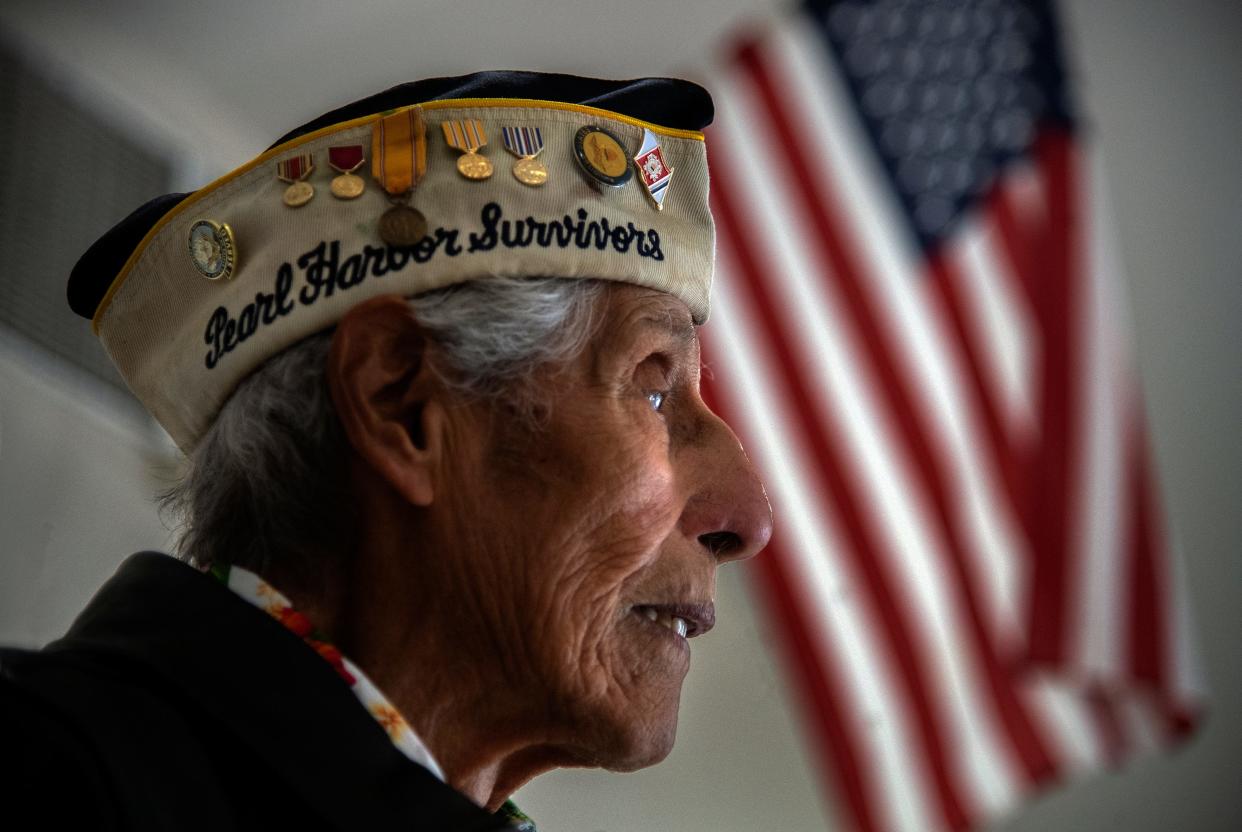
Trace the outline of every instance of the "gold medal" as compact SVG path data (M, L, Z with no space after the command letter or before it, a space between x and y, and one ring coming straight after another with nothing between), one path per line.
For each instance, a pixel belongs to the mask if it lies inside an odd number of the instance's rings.
M330 185L331 194L340 199L347 200L356 198L364 192L365 184L362 178L350 173L345 173L334 178Z
M427 235L428 224L424 214L409 205L416 187L424 177L426 169L426 145L425 126L420 107L412 107L378 119L372 129L372 174L383 188L392 204L379 218L377 230L381 240L390 246L403 248L415 245Z
M355 199L365 191L365 181L354 173L365 161L362 144L330 147L328 151L330 165L339 175L334 177L330 185L330 190L334 197L345 200Z
M492 164L488 159L475 151L469 150L457 159L456 168L465 178L473 180L481 180L489 178L494 172Z
M379 221L378 232L381 239L390 246L400 248L410 247L416 244L427 235L427 221L422 213L406 204L397 204L385 211Z
M487 144L487 137L481 122L475 118L442 122L442 128L445 139L449 146L464 153L457 161L457 168L463 177L476 181L484 180L492 176L494 170L490 160L478 153L479 149Z
M546 183L548 176L548 170L542 162L532 157L526 157L518 160L513 166L513 175L519 182L531 186L540 186Z
M536 187L545 184L548 178L548 168L534 157L542 151L544 144L540 128L503 126L502 131L502 138L505 148L518 158L513 167L513 175L520 182L526 185Z
M314 188L308 183L301 180L290 185L285 191L282 198L283 203L287 206L293 208L300 207L308 203L314 196Z
M313 199L315 192L313 186L304 180L314 169L311 153L307 153L277 162L277 177L282 181L290 183L283 195L282 200L285 205L292 208L302 207Z

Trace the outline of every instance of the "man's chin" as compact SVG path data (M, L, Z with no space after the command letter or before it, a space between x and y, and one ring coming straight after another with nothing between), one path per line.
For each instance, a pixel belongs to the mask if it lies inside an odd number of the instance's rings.
M617 773L625 773L632 772L656 765L666 759L673 747L672 741L657 749L650 750L647 754L633 755L602 766L606 770Z
M629 772L652 766L665 760L673 749L676 735L677 715L675 708L669 718L657 722L651 720L649 715L625 726L617 732L613 741L595 765L613 772Z
M663 684L639 684L626 689L610 688L607 696L596 699L579 698L568 701L561 714L573 715L566 725L570 741L565 745L580 766L599 768L617 772L629 772L654 765L664 760L671 753L675 740L679 714L681 687L680 681L662 680Z

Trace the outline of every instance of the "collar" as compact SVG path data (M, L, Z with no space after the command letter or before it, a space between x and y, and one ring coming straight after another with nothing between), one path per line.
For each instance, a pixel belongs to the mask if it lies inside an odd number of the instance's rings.
M237 595L263 611L301 639L332 666L342 680L346 683L361 705L386 732L394 746L408 758L425 768L443 782L445 778L442 770L427 747L399 711L366 675L319 632L314 630L308 618L293 607L292 602L259 575L237 566L214 567L211 573Z
M275 619L228 590L216 580L167 555L147 551L129 557L80 614L64 638L48 646L49 651L84 652L136 663L165 680L201 710L242 739L326 818L339 828L412 828L481 830L511 828L438 780L428 768L414 763L397 748L327 661Z

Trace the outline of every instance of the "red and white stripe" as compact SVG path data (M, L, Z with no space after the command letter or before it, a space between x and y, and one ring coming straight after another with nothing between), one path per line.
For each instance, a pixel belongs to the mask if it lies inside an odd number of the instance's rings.
M944 247L929 257L916 247L831 57L810 23L794 17L739 45L708 79L718 108L708 141L719 245L714 319L704 332L705 357L717 369L705 392L742 436L766 475L777 514L777 536L754 568L760 594L782 640L812 742L823 755L825 782L859 829L967 829L1008 810L1037 787L1187 731L1201 691L1152 485L1108 239L1094 227L1102 208L1093 166L1067 134L1043 133L1029 163L1015 166Z

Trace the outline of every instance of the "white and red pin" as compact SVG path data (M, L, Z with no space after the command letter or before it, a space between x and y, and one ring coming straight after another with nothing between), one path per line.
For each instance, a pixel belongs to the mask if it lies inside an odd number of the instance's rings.
M644 128L643 141L639 152L633 157L641 180L649 196L657 208L661 210L674 169L669 167L663 156L661 148L655 135L650 129Z

